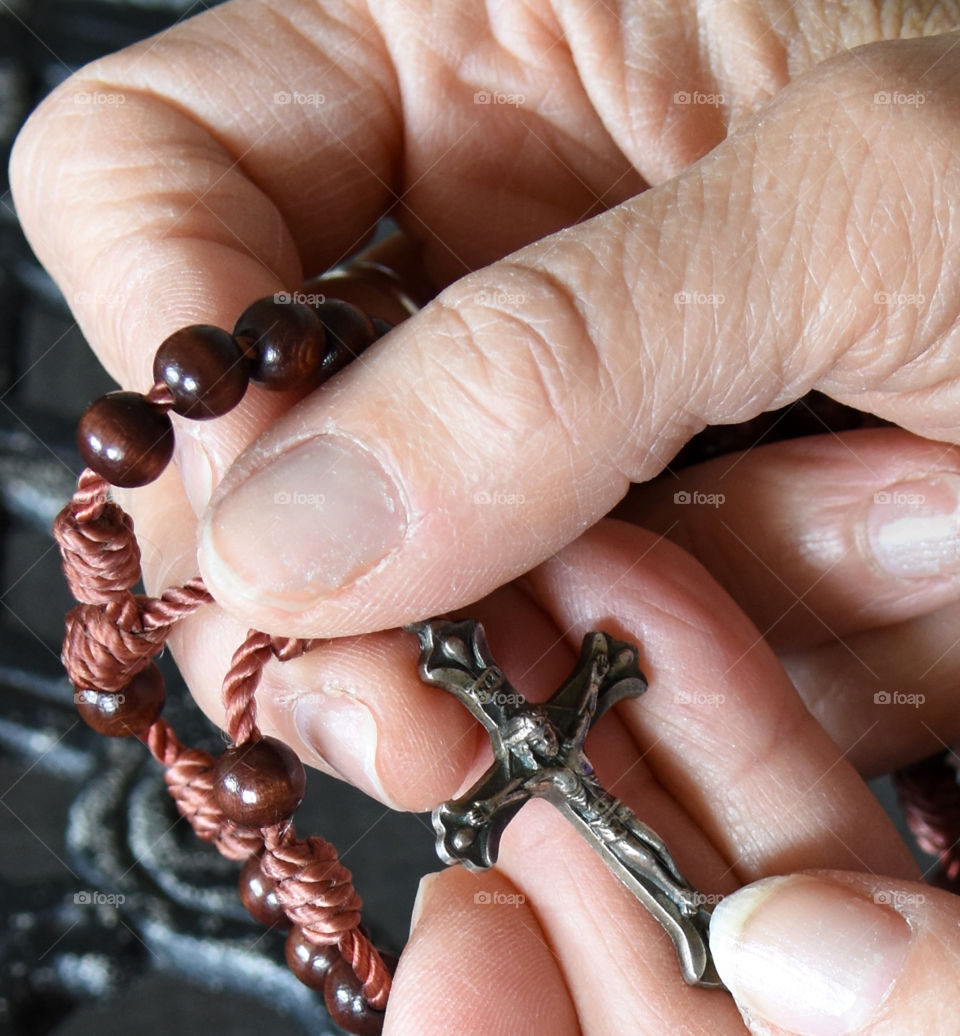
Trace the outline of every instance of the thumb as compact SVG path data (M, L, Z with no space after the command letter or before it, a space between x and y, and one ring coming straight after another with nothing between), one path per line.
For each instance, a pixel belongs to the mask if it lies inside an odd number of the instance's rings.
M709 940L719 973L735 999L751 1032L765 1035L838 1036L867 1033L877 1036L902 1036L906 1033L957 1033L956 1007L960 1002L960 898L925 885L844 872L822 871L763 879L722 900L713 913Z
M588 222L560 232L456 283L326 390L307 399L260 439L227 474L206 517L200 555L201 570L217 600L254 627L308 637L361 633L462 606L545 559L612 508L630 484L657 474L690 435L704 426L746 419L818 387L928 437L958 441L956 364L960 241L939 200L960 195L955 39L946 36L866 46L827 62L783 89L761 115L680 176ZM923 153L925 176L903 177L900 155ZM916 98L920 81L928 104L892 104L888 98Z

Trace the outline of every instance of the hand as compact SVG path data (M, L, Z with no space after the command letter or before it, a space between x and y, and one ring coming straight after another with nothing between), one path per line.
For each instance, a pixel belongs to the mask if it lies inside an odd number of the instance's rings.
M478 131L469 89L445 90L444 120L435 119L430 80L404 74L425 64L394 7L382 36L357 19L295 7L295 29L256 23L275 16L253 5L233 4L111 60L61 88L20 139L13 168L17 203L37 250L57 275L106 363L128 386L146 388L151 351L172 328L199 318L229 324L245 304L337 259L387 203L386 182L418 183L405 197L405 222L438 235L427 251L442 281L460 273L447 248L471 269L603 205L630 197L645 181L660 185L595 220L465 279L329 391L304 402L227 478L208 526L203 572L235 619L213 610L184 629L177 653L202 704L219 719L218 677L246 625L321 636L377 628L466 602L539 560L610 508L631 479L650 476L696 426L755 413L816 385L931 437L954 438L949 360L955 306L937 288L948 284L955 251L930 187L949 197L953 183L950 38L880 46L813 68L853 27L800 25L784 72L759 6L735 31L715 29L716 81L729 90L729 108L677 104L677 121L635 120L678 84L664 69L691 67L677 15L644 10L618 53L614 28L566 13L567 46L536 46L551 20L531 26L535 71L509 52L509 75L530 91L523 111L490 104ZM367 790L408 805L431 804L455 787L476 756L468 722L406 675L409 653L397 634L379 634L285 666L264 689L265 724L310 757L317 751ZM234 492L256 465L315 429L337 429L355 449L352 489L374 509L362 523L334 512L283 525L267 553L255 517L265 511ZM233 458L283 411L288 402L254 395L229 419L179 435L185 486L198 511ZM152 587L192 575L195 537L188 498L173 472L135 504ZM274 87L298 80L331 84L312 121L288 104L266 124L255 116ZM480 30L469 11L415 30L450 35L430 55L476 53ZM922 74L930 105L876 105L876 87L914 86ZM928 176L911 182L900 177L898 141L926 151ZM371 531L339 571L333 542L350 527ZM402 95L409 142L403 176L391 176L400 138L395 112ZM762 75L745 75L735 50L752 31ZM77 108L75 93L92 90L124 98L123 105ZM318 566L297 586L304 564L290 549L301 531ZM317 496L316 473L272 462L273 478L306 478ZM755 120L751 115L785 79L810 69ZM489 203L464 210L461 200L489 181ZM247 36L242 62L224 59L224 42ZM447 758L422 749L440 731L451 743ZM360 38L363 55L348 67L336 54ZM406 507L404 529L391 525L385 501ZM635 77L619 93L608 74L621 66ZM738 131L695 166L682 170L721 139L730 124ZM394 79L383 38L395 47L400 74ZM445 578L421 578L424 557ZM622 319L642 297L635 323ZM873 223L869 212L901 215ZM287 569L268 570L274 552ZM431 72L448 75L439 55ZM131 291L132 270L146 287Z
M198 702L220 723L219 680L245 628L324 636L381 628L464 604L547 556L613 505L632 480L655 474L687 435L707 421L730 421L799 395L814 384L932 437L954 438L955 387L950 380L955 245L936 200L953 189L952 37L883 43L819 64L843 45L875 39L858 10L833 8L821 18L800 9L790 29L772 6L740 7L740 22L709 22L709 68L688 51L697 12L638 7L626 28L597 7L532 21L532 8L489 24L469 5L432 19L411 4L346 8L335 15L313 4L287 5L287 21L267 7L234 1L85 70L53 93L20 135L11 164L15 198L30 240L62 286L105 365L126 387L147 388L153 351L168 332L189 321L231 322L251 299L297 283L353 248L388 205L421 241L437 278L447 280L611 204L611 211L465 278L365 359L278 421L291 401L254 391L227 417L209 424L177 422L178 470L128 498L143 543L147 585L155 590L196 574L195 516L243 448L266 432L223 481L207 520L200 565L220 604L187 622L172 645ZM467 719L419 686L396 634L379 634L362 645L349 639L269 675L261 694L263 727L383 799L422 809L462 780L474 752ZM305 488L324 508L278 508L271 483ZM929 104L878 104L876 90L911 90L921 78ZM474 104L474 90L491 85L524 93L524 104ZM898 156L926 149L927 176L901 177ZM421 746L440 729L454 747L444 760L424 759ZM724 94L724 105L680 103L699 88ZM482 52L490 74L459 63L458 54ZM930 32L953 27L938 10L925 23ZM507 30L521 31L527 50L509 50ZM902 290L919 305L876 302ZM691 305L686 291L714 297Z
M491 20L471 4L432 15L429 5L290 3L283 16L252 1L231 3L87 69L55 92L20 136L13 161L13 190L29 238L63 287L106 367L128 386L147 387L153 349L176 325L199 319L230 325L248 302L318 271L356 244L390 205L425 247L432 270L443 283L474 269L366 361L276 423L287 403L257 395L231 418L181 434L180 464L198 510L243 448L267 431L222 484L205 521L200 568L219 601L248 625L303 635L344 635L386 628L472 601L543 559L614 506L629 484L655 474L695 429L757 413L817 386L932 438L955 438L956 389L950 381L956 245L941 212L954 184L954 37L888 42L819 62L847 45L879 38L863 8L798 15L788 31L776 2L741 7L736 21L705 22L707 66L697 56L698 12L637 6L630 20L584 5L525 7ZM274 504L276 482L324 499L320 513L287 513ZM920 152L928 162L923 176L902 177L902 154ZM912 97L922 88L925 103L879 103L876 96ZM956 27L946 14L932 14L927 32ZM173 528L157 546L165 554L181 545ZM491 88L513 103L480 103ZM598 218L541 240L593 212Z
M553 690L575 657L579 637L601 623L617 638L636 636L651 689L640 699L622 703L591 732L586 747L601 779L665 839L685 876L717 906L710 939L719 967L745 1017L725 993L684 987L669 940L561 815L545 802L533 802L505 829L497 869L474 875L456 867L423 880L414 927L397 974L385 1033L449 1033L453 1016L458 1035L498 1032L735 1034L777 1032L811 1036L955 1031L951 1011L960 987L960 900L918 883L919 873L878 803L799 698L756 629L696 563L668 542L622 522L603 521L527 578L537 604L521 597L507 616L505 594L483 606L492 650L521 693L539 701Z

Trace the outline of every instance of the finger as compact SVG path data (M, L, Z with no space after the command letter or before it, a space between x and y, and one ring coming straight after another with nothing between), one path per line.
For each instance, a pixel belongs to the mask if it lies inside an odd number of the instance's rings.
M537 563L611 508L632 481L653 476L695 428L754 415L818 385L928 436L954 438L955 387L944 375L954 340L954 303L943 298L944 275L960 258L952 237L936 236L937 249L911 247L940 223L929 183L946 192L957 175L952 146L953 120L935 103L905 116L873 101L877 83L907 83L928 72L928 87L947 97L953 89L952 37L875 46L825 64L779 93L766 117L747 125L687 173L594 220L456 283L418 317L399 327L363 367L346 372L333 392L307 399L240 458L218 489L204 526L199 565L212 590L231 612L264 629L330 635L382 628L461 605ZM932 177L904 182L896 171L895 142L926 149ZM323 514L277 514L271 501L279 488L324 496ZM875 301L884 284L939 302L890 308ZM266 560L254 548L271 529L283 529L290 548ZM860 211L903 211L903 220L860 227ZM822 187L811 207L810 181ZM792 162L799 145L810 161Z
M868 777L877 776L939 751L960 737L960 718L957 707L957 677L959 662L957 651L957 624L960 619L960 604L954 602L928 614L872 632L855 635L842 641L782 656L782 662L809 709L860 772Z
M807 706L861 773L876 775L933 752L960 734L956 707L955 619L960 588L960 526L958 450L890 427L788 441L713 460L633 490L617 513L665 535L698 558L774 645Z
M472 875L460 901L478 903L497 917L508 948L514 906L519 901L534 912L541 951L553 956L571 990L582 1032L698 1032L710 1023L712 1032L739 1034L742 1028L729 1000L687 988L680 974L674 949L664 932L615 876L595 849L551 804L533 801L526 804L504 833L496 872ZM631 806L668 841L682 869L698 887L720 893L732 891L736 883L729 866L681 807L652 780L631 734L614 714L609 716L588 736L587 749L601 782ZM541 679L540 645L516 634L516 623L497 634L488 629L491 651L512 681L536 673L527 691L536 702L553 692ZM502 896L499 881L506 880L515 896Z
M475 766L481 745L471 716L454 698L424 684L417 675L417 638L397 630L360 638L344 638L319 645L307 654L282 664L272 660L264 669L256 697L260 729L286 742L305 763L342 778L393 808L423 811L459 789ZM218 727L225 727L225 709L220 690L233 654L249 630L212 603L176 625L168 641L183 676L199 706ZM150 594L184 582L195 572L195 543L190 525L172 519L187 505L176 473L168 469L158 481L135 491L141 497L142 515L136 527ZM123 504L131 492L119 493Z
M724 587L775 648L795 651L922 615L960 596L960 449L928 441L893 427L800 438L721 457L634 489L617 514L661 533L694 555Z
M543 937L538 922L522 894L495 870L476 877L459 867L422 878L412 921L411 934L396 974L384 1028L385 1036L415 1032L428 1036L454 1031L465 1036L485 1036L493 1032L545 1032L575 1036L581 1031L560 964Z
M827 1036L868 1033L872 1036L899 1036L903 1033L956 1032L956 1005L960 1000L960 898L924 885L868 875L830 871L771 878L746 888L723 901L713 915L710 942L721 975L735 997L751 1032Z
M658 783L680 801L740 876L749 881L763 874L812 866L846 866L914 877L917 868L874 797L825 732L808 713L770 649L742 613L692 558L652 534L622 522L604 521L527 578L568 638L576 640L589 629L606 628L622 638L640 641L641 659L652 687L642 699L619 707Z
M362 2L322 3L295 0L280 11L257 0L234 0L85 68L46 98L19 135L12 157L10 181L22 223L35 250L61 287L88 338L111 373L128 388L148 387L153 353L167 334L183 324L202 322L229 327L255 298L299 286L303 272L316 275L360 247L389 208L408 221L434 267L452 267L447 280L635 192L643 183L608 135L585 97L565 48L550 47L547 68L521 85L532 107L547 93L564 119L526 119L516 105L498 104L479 110L456 50L483 46L503 56L499 73L526 79L525 64L507 53L483 12L465 8L438 20L416 3L379 11ZM217 422L185 425L182 445L199 500L254 431L265 427L286 407L253 391L239 413ZM483 203L464 212L462 197L482 179L487 164L499 170L484 189ZM501 173L520 147L526 152L514 178ZM438 125L433 106L441 94L447 117ZM395 45L413 33L423 36L423 46ZM560 161L567 137L579 141L576 151ZM411 203L397 204L408 186Z
M551 806L532 802L507 830L524 826L522 855L517 844L505 866L473 875L458 867L426 879L417 904L420 908L396 978L388 1020L396 1032L449 1032L449 1013L437 1017L438 1003L458 1012L457 1032L629 1032L642 1036L664 1031L689 1035L707 1030L720 1036L741 1036L743 1027L730 999L721 992L690 989L681 979L673 948L661 929ZM538 1018L534 1025L511 1022L518 998L520 1018ZM511 973L509 980L500 977L505 966Z
M619 880L594 847L548 802L534 801L525 806L504 833L498 867L536 913L546 942L557 955L572 990L584 1033L627 1032L652 1035L658 1032L741 1034L741 1025L727 997L712 991L690 988L683 980L675 948L663 929ZM616 717L606 717L588 739L587 752L601 782L664 840L679 869L703 897L703 903L715 903L739 884L731 867L677 800L659 785L640 754L646 750ZM483 874L476 881L483 890Z

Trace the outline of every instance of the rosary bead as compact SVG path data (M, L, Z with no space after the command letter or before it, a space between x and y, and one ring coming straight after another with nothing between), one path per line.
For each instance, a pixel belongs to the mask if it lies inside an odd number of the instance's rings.
M283 931L290 927L290 922L285 913L276 892L276 882L262 871L260 855L253 855L247 861L241 873L239 881L239 888L242 901L251 915L263 925Z
M295 752L278 739L266 736L257 741L228 748L217 761L213 773L213 790L217 803L224 814L236 823L259 828L273 825L290 817L302 801L306 785L305 770Z
M382 1032L384 1012L372 1008L363 997L360 984L348 962L342 957L331 965L326 978L324 989L325 1001L333 1021L349 1032L361 1036L376 1036ZM395 970L397 958L390 954L381 954L391 973Z
M162 674L156 664L151 663L118 692L109 692L91 688L76 689L75 700L80 716L87 724L100 733L113 737L135 736L150 727L161 713L165 700L165 686Z
M256 301L241 315L234 329L234 336L246 345L251 364L250 379L268 389L281 390L310 385L317 381L326 349L324 329L313 309L308 305L292 302L280 302L271 296Z
M106 395L93 402L81 418L77 437L79 450L85 464L113 485L127 488L145 485L159 477L172 456L174 444L172 424L167 414L138 393L129 391L116 391Z
M173 410L177 413L195 420L211 419L225 414L240 402L248 385L248 366L241 347L229 333L212 325L194 325L177 330L163 342L155 355L153 370L155 380L167 384L174 398Z
M288 934L285 948L286 960L290 969L303 984L319 992L324 992L327 974L334 963L342 959L336 944L316 945L310 942L304 937L302 929L298 926L293 926Z
M378 317L372 317L372 324L376 333L378 338L383 336L393 329L394 325L383 319Z
M326 350L322 363L323 375L329 376L347 365L378 337L378 333L371 319L354 305L335 298L328 298L314 308L326 332Z

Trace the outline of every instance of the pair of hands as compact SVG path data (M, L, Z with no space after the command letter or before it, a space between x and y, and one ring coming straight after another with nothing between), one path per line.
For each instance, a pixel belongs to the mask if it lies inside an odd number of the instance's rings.
M928 753L960 736L953 657L960 565L957 405L957 172L960 39L940 5L791 6L771 0L716 7L529 2L515 5L234 1L81 71L41 105L16 142L11 179L23 225L107 368L124 386L146 389L155 345L183 323L230 325L250 300L293 285L356 248L388 207L423 248L443 295L325 389L302 400L251 391L239 409L212 424L178 423L177 469L121 501L135 516L150 590L185 580L199 567L219 603L183 625L173 649L200 706L220 721L219 680L246 628L339 639L305 658L270 669L261 692L261 724L310 760L398 807L424 809L453 794L483 767L483 746L465 709L417 680L403 622L459 608L483 621L497 657L525 696L546 697L570 668L582 633L594 627L640 642L651 693L608 716L587 742L600 778L664 838L694 885L724 898L711 937L719 968L736 999L683 987L666 937L550 806L533 802L506 831L499 868L478 879L455 868L425 881L386 1021L388 1032L523 1032L952 1032L960 973L960 904L916 882L918 870L861 779ZM900 427L784 443L686 470L678 481L635 487L614 521L602 517L704 424L737 421L798 397L814 386ZM924 695L923 708L873 703L876 690ZM678 490L724 496L722 507L672 504ZM824 873L778 879L729 897L742 884L816 867Z

